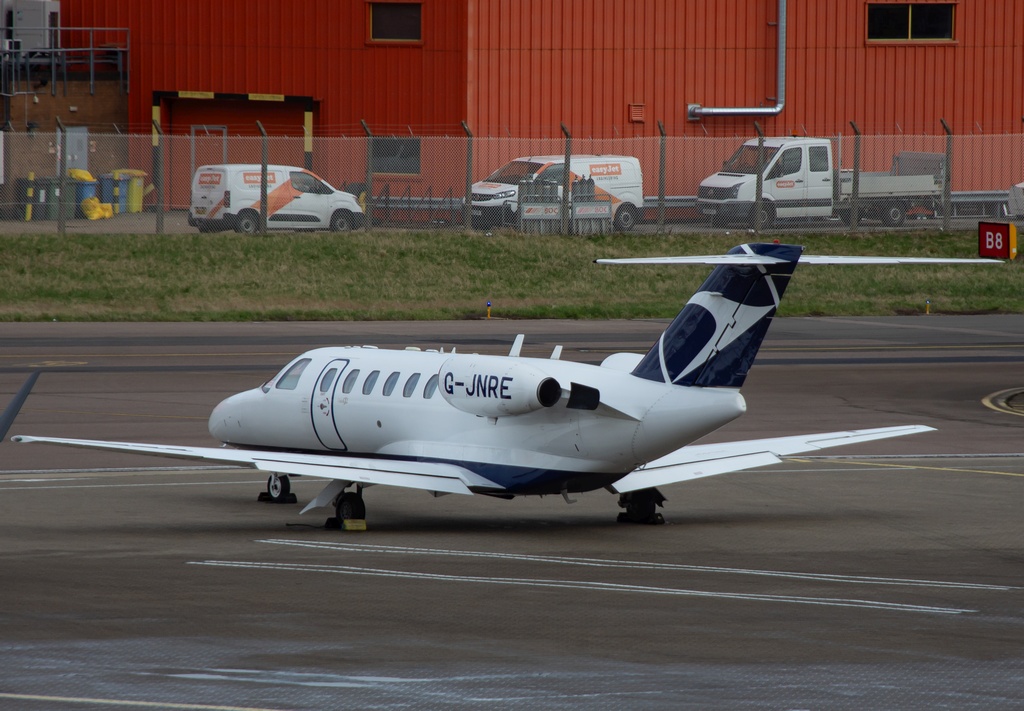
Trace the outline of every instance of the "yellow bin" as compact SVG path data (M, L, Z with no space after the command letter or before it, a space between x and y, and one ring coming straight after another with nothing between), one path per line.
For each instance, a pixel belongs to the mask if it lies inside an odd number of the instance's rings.
M133 169L116 169L111 172L116 181L123 177L128 179L127 198L127 212L132 213L141 212L144 192L144 184L147 173L141 170Z

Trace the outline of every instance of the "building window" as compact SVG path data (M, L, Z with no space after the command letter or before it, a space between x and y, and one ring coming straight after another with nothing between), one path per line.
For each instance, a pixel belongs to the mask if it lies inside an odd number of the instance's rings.
M920 3L891 4L869 3L867 7L868 13L867 31L869 41L928 41L943 40L950 41L954 39L954 4Z
M398 138L372 137L371 166L372 172L377 173L410 174L416 175L420 174L420 138Z
M420 2L370 2L369 7L369 37L372 42L418 42L422 40L421 7Z

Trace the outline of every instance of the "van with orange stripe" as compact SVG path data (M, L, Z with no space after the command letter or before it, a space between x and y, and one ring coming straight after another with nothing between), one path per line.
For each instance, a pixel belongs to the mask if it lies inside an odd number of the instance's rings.
M354 195L336 189L314 173L298 167L269 165L267 169L267 230L320 230L345 231L360 227L363 223L363 212ZM201 166L193 177L188 223L204 233L232 229L242 233L253 234L259 230L261 205L262 167L258 164L222 164Z
M554 201L560 199L562 187L565 182L564 169L565 155L517 157L472 186L472 219L474 228L483 229L499 226L516 226L519 218L519 188L522 183L538 183L549 186ZM616 155L572 155L570 159L569 169L570 201L575 187L581 187L588 197L611 201L615 228L622 232L634 228L641 218L644 199L640 164L636 157Z

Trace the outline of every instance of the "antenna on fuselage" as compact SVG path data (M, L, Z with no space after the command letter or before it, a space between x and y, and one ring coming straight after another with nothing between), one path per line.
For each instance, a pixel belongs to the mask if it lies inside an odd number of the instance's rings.
M509 353L509 357L520 357L522 347L525 340L525 334L519 333L515 338Z

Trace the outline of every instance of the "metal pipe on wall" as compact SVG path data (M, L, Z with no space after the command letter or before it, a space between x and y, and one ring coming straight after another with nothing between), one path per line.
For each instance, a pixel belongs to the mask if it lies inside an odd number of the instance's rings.
M688 121L698 121L705 116L776 116L781 113L785 105L786 93L786 68L787 18L787 0L778 0L777 45L777 87L776 104L772 107L705 107L698 104L688 104Z

